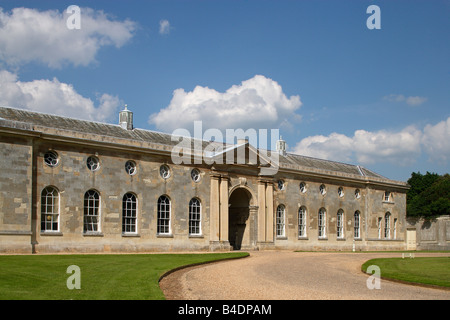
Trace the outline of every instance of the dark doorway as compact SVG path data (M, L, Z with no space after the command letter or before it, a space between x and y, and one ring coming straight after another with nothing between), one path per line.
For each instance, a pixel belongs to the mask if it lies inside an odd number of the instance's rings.
M248 228L249 215L250 213L249 209L251 196L248 191L243 188L239 188L232 192L229 201L229 242L234 250L240 250L243 245L250 245L250 242Z

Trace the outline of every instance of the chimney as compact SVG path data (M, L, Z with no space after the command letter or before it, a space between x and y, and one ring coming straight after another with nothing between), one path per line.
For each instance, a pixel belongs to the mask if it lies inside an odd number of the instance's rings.
M133 114L129 109L128 111L127 106L126 104L124 110L120 111L119 116L119 125L124 129L129 130L133 130Z
M282 141L282 136L280 136L280 140L277 141L276 145L276 149L280 155L286 156L286 143L283 139Z

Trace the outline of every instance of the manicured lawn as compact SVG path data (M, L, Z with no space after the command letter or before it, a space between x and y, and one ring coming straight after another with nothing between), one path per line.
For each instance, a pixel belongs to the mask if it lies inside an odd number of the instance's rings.
M186 265L222 259L242 257L249 254L243 252L233 253L181 254L146 254L114 255L36 255L0 256L0 299L6 300L27 299L51 300L74 299L104 300L119 299L146 299L159 300L165 298L159 287L158 281L161 275L174 268ZM66 273L67 268L72 265L80 267L80 279L81 289L68 290L66 282L73 273Z
M450 257L435 257L431 258L425 257L411 258L383 258L370 260L363 264L362 269L365 272L370 265L376 265L380 267L381 277L417 283L450 287Z

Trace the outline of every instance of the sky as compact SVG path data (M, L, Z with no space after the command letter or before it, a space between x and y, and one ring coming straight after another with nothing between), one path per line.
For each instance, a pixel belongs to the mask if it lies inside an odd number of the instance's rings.
M185 128L194 134L195 123L201 123L201 131L207 139L208 128L218 129L225 137L227 129L253 129L257 132L278 130L288 145L287 152L363 166L391 179L406 181L413 172L448 173L450 160L450 0L419 1L251 0L192 0L130 1L0 0L0 105L90 120L117 124L119 111L126 105L134 114L134 127L170 133Z

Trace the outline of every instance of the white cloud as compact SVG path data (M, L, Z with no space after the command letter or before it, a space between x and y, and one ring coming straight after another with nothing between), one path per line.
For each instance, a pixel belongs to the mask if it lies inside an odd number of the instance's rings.
M328 136L314 136L303 139L295 146L293 152L299 154L331 160L349 162L356 161L363 164L371 164L381 162L391 162L405 164L410 164L414 162L421 151L421 142L422 132L414 127L410 126L398 132L391 132L383 130L372 132L361 130L357 130L352 137L337 133L333 133Z
M305 138L298 142L293 151L295 153L316 158L340 161L348 162L352 161L353 151L353 139L342 134L333 133L328 136L318 135Z
M450 159L450 117L448 117L447 120L442 121L435 125L429 125L425 126L423 135L422 139L422 143L431 161L435 161L441 163L447 163Z
M406 102L408 105L415 106L419 105L423 103L427 100L427 98L418 96L411 96L406 98Z
M427 97L413 96L409 96L407 97L401 94L390 94L390 95L383 97L383 99L388 101L395 102L406 102L408 105L413 106L417 106L422 104L427 101Z
M102 11L95 11L89 8L81 8L81 29L71 29L67 28L66 21L71 15L64 10L61 14L58 10L39 11L35 9L23 8L16 8L9 12L5 12L0 7L0 59L4 61L9 65L15 66L32 61L38 61L53 68L59 68L65 63L70 63L76 66L81 65L85 66L95 61L95 57L100 48L104 46L113 45L119 48L130 40L136 27L135 23L129 20L117 21L112 19Z
M169 132L179 128L192 128L193 122L199 120L203 122L203 128L232 129L240 128L244 129L253 128L277 128L281 125L284 125L291 120L300 117L294 113L302 104L298 95L287 98L279 84L275 81L261 75L257 75L252 78L230 88L222 93L210 88L198 86L191 92L187 92L183 89L176 89L173 93L173 97L168 107L150 116L149 123L154 125L159 129Z
M52 80L35 80L28 82L18 81L17 75L4 70L0 70L0 106L7 106L60 115L82 119L98 121L104 121L112 119L120 105L118 97L113 96L106 94L99 95L97 107L92 100L81 95L70 84L62 83L55 78Z
M159 33L162 34L169 34L171 29L170 23L169 21L164 19L165 20L161 20L160 23Z

